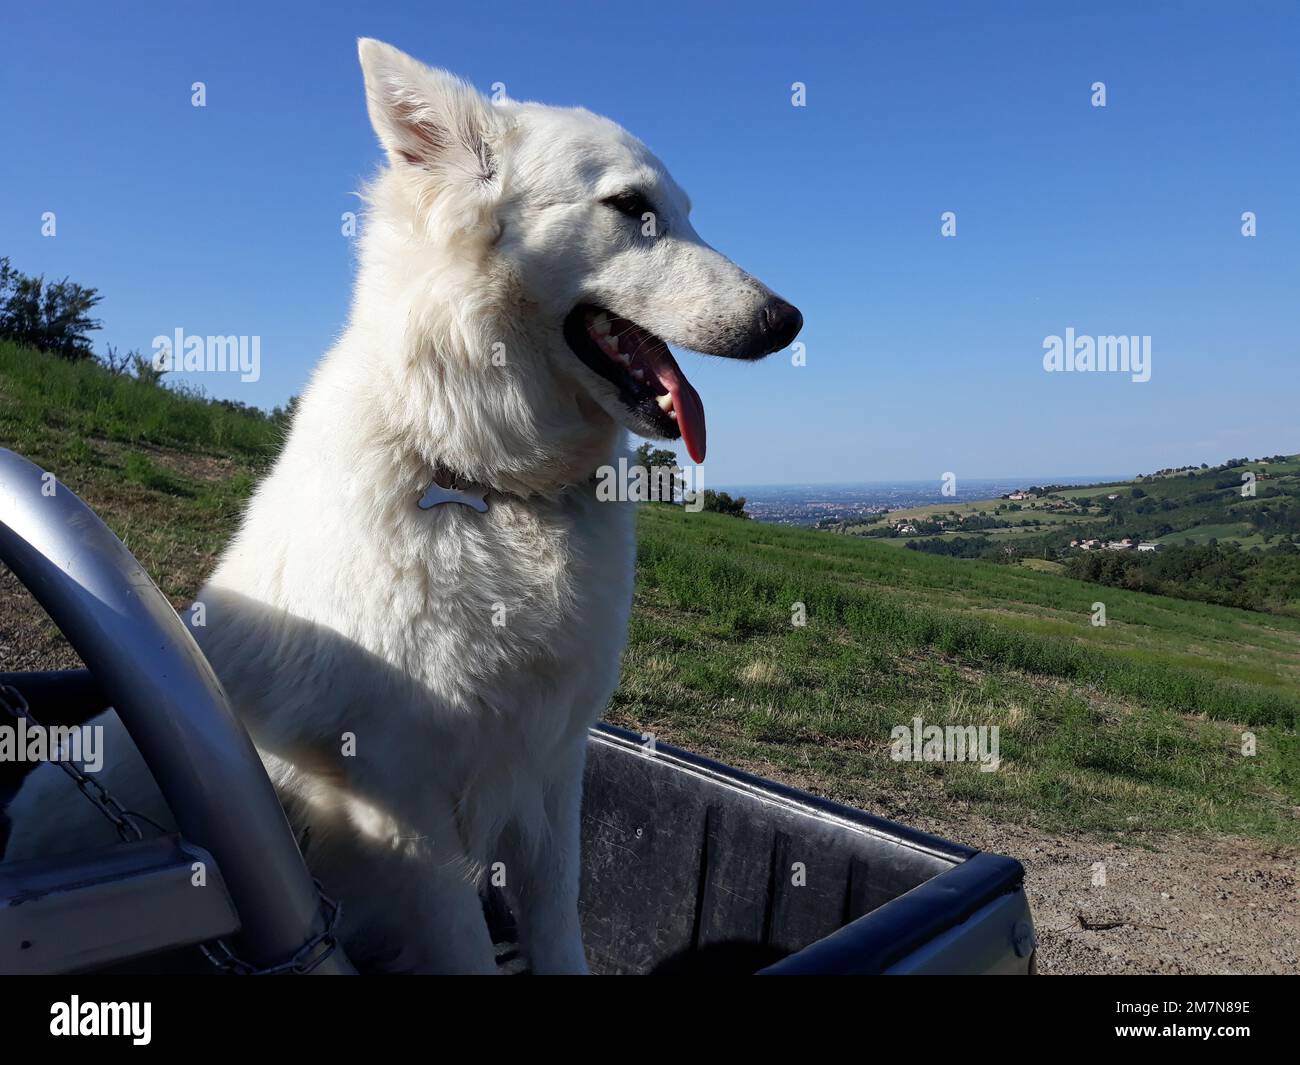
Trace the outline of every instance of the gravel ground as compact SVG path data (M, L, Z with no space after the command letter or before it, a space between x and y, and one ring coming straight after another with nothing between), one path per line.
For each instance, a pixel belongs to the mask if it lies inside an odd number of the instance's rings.
M80 668L82 663L41 608L7 567L0 563L0 671L11 672Z
M1040 974L1300 974L1300 854L1283 852L1252 840L1171 837L1131 843L1047 834L1024 827L967 819L957 822L922 822L918 827L960 842L1017 858L1026 868L1026 885L1039 939L1038 961Z

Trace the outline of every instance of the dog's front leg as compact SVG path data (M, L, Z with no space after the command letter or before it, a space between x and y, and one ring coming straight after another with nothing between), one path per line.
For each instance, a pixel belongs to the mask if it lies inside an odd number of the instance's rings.
M586 741L585 732L574 750L565 755L562 766L546 783L543 805L545 822L515 822L502 837L501 846L506 864L507 888L518 927L520 945L535 974L584 974L588 972L578 915L578 900L580 869L580 808Z
M418 888L419 898L416 909L416 926L405 930L410 943L409 953L402 955L408 971L420 974L469 975L495 974L497 970L494 946L483 914L482 903L477 887L460 876L454 867L442 870L426 870Z

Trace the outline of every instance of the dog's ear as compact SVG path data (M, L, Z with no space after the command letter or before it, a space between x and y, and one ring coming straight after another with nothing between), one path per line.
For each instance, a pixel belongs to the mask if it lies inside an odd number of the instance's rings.
M357 43L364 76L368 109L372 125L394 166L419 166L447 178L488 184L496 178L497 165L491 146L491 133L495 125L492 104L471 86L447 72L428 67L395 47L367 37Z

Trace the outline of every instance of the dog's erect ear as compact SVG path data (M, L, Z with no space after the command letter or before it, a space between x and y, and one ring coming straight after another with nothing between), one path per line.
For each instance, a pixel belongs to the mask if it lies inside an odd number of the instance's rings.
M496 177L496 162L489 142L494 124L492 106L476 89L447 72L428 67L398 49L374 39L362 38L357 45L364 76L368 110L374 129L394 166L416 165L450 178L485 183Z

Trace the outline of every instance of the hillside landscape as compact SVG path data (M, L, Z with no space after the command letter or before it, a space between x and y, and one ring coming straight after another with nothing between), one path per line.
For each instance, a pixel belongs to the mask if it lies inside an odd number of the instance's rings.
M1218 465L1169 469L1123 481L1083 486L1031 486L995 499L902 508L861 520L828 524L831 530L925 553L1025 565L1117 587L1300 617L1300 455L1274 455L1255 459L1230 459Z
M1265 578L1258 594L1204 576L1202 594L1171 576L1117 577L1082 569L1102 552L1069 547L1071 539L1125 537L1167 545L1154 562L1187 543L1204 550L1237 552L1289 574L1300 513L1300 461L1278 455L1268 461L1164 472L1116 485L1039 491L1034 499L920 508L834 531L784 528L660 503L642 506L631 638L609 720L809 790L1025 862L1042 944L1042 971L1300 972L1297 865L1300 848L1300 587ZM22 453L82 496L123 539L177 608L194 593L236 525L241 505L278 448L288 417L208 401L86 361L71 362L0 340L0 444ZM75 656L7 570L0 577L0 670L75 666ZM1001 738L1001 767L892 760L889 733L919 716L928 724L997 725ZM970 557L949 557L919 544L979 540ZM1254 473L1256 493L1243 499L1240 473ZM1012 544L1015 557L983 557ZM1095 885L1098 862L1107 870L1104 889Z

